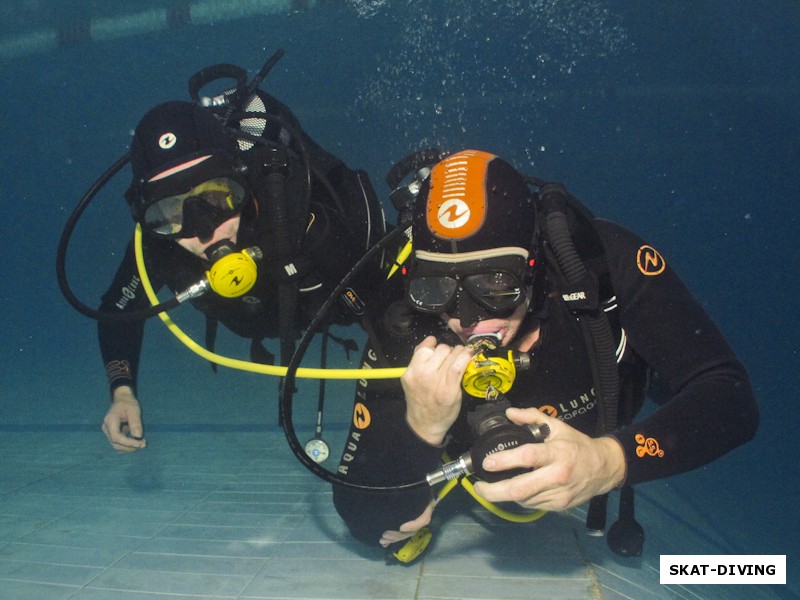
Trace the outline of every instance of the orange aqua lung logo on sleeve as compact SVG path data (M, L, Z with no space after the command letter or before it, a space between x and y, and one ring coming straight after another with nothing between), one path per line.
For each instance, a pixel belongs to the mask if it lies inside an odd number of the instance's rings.
M654 438L648 438L641 434L635 434L635 440L638 445L636 449L636 453L639 458L650 456L661 458L664 456L664 450L660 448L659 442Z
M654 248L648 245L643 245L638 249L637 256L637 266L642 273L647 276L655 276L663 273L666 267L666 262L662 255Z
M357 402L355 405L353 415L353 422L356 428L362 430L368 428L371 422L371 416L369 411L363 403Z

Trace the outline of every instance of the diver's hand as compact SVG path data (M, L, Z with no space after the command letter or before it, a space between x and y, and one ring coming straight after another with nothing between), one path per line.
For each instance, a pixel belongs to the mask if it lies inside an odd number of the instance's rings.
M119 452L133 452L145 448L147 443L143 436L143 429L140 405L129 386L120 386L114 390L112 403L103 421L102 430L115 450Z
M394 543L408 539L414 536L422 528L430 524L435 505L435 501L431 501L422 514L413 520L405 523L400 526L399 530L390 530L384 531L380 539L380 545L385 548Z
M472 350L463 346L452 347L445 344L438 344L433 336L428 336L415 348L413 356L401 379L406 401L406 416L408 423L418 436L430 444L437 445L442 443L448 430L459 414L462 395L461 381L472 356Z
M523 409L509 408L505 413L512 422L523 425L546 423L550 428L550 433L544 443L526 444L513 449L496 453L484 459L483 466L488 471L499 471L520 467L534 468L536 470L494 483L476 482L475 489L478 494L489 501L513 501L526 508L559 511L582 504L597 495L607 492L623 482L626 467L622 446L612 437L591 438L559 420L545 415L535 408Z

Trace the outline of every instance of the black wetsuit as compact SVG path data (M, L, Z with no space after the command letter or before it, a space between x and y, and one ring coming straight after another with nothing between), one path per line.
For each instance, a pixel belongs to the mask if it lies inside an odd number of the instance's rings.
M594 220L595 244L574 240L589 268L600 244L608 267L598 270L608 306L617 306L609 313L618 343L619 371L623 390L643 386L643 368L654 372L669 386L670 398L651 415L631 425L622 425L612 433L623 446L627 467L625 483L634 484L691 470L715 459L752 438L758 426L758 410L746 372L712 321L661 256L636 235L608 221ZM440 466L444 449L454 459L471 446L472 437L464 415L475 400L465 395L464 406L443 447L435 447L421 440L406 423L404 397L398 380L363 380L358 384L353 423L337 473L358 484L393 485L417 482ZM587 347L580 327L559 293L556 274L548 268L547 279L548 300L537 320L541 327L539 340L533 349L531 369L520 372L507 397L515 407L536 407L589 435L597 435L597 407ZM398 530L401 524L420 515L432 497L428 486L402 492L367 492L334 485L335 506L355 537L374 546L384 530ZM416 332L403 338L402 329L387 323L377 346L398 365L407 364L415 344L428 334L437 335L442 342L455 343L436 321L420 314L397 320ZM364 359L369 366L382 366L373 350ZM629 419L638 407L628 408Z
M191 302L207 316L207 344L212 345L216 323L220 322L237 334L253 340L253 360L269 363L270 357L259 343L263 338L279 338L283 316L279 315L278 283L294 282L297 288L296 327L302 327L308 324L331 291L371 244L380 239L385 232L382 211L368 177L364 172L351 170L340 160L321 148L304 133L289 109L267 94L259 92L269 114L280 116L285 127L265 132L264 136L281 144L294 137L290 148L303 147L311 168L311 194L307 213L300 214L295 211L306 195L308 171L301 155L290 149L288 167L285 172L285 192L291 223L303 244L291 257L294 267L290 274L284 267L286 260L274 243L277 236L265 186L258 176L258 146L241 154L249 168L251 188L256 198L242 212L237 244L241 249L257 245L265 255L259 263L256 285L242 298L226 299L210 293ZM144 234L143 250L149 277L156 291L165 284L174 292L182 291L202 278L210 265L174 242ZM144 327L144 321L101 322L98 329L101 352L112 391L123 384L135 388ZM132 241L100 306L101 311L128 311L149 306L136 266ZM353 321L356 315L343 307L330 316L332 321Z

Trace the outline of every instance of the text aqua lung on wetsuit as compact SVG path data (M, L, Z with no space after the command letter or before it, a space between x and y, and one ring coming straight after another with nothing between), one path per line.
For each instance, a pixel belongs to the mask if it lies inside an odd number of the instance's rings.
M354 423L359 429L364 429L368 427L371 420L368 410L364 404L366 397L365 389L368 383L366 379L361 379L358 383L356 393L357 401L355 406L353 415ZM361 438L361 433L357 431L352 431L347 442L340 464L337 469L338 473L344 475L348 474L349 466L343 463L349 463L353 461ZM377 361L377 356L371 348L367 352L367 359L361 365L361 369L371 369L372 365L368 361Z
M353 431L351 434L342 457L342 461L336 470L343 475L347 475L349 470L349 466L343 463L347 463L352 462L355 457L355 453L357 450L361 435L359 432Z
M578 397L567 402L560 402L557 406L549 405L544 405L538 408L540 411L554 418L557 418L563 421L568 421L583 415L595 408L596 400L596 395L593 387L590 391L582 394Z
M136 292L141 284L141 281L138 275L134 275L132 278L130 283L122 288L120 299L115 304L120 310L124 310L128 303L135 298Z

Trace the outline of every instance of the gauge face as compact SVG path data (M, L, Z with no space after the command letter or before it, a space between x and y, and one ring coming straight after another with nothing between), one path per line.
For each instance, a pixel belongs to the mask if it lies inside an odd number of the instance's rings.
M322 463L329 457L329 447L322 439L314 438L306 443L304 448L307 455L317 463Z

